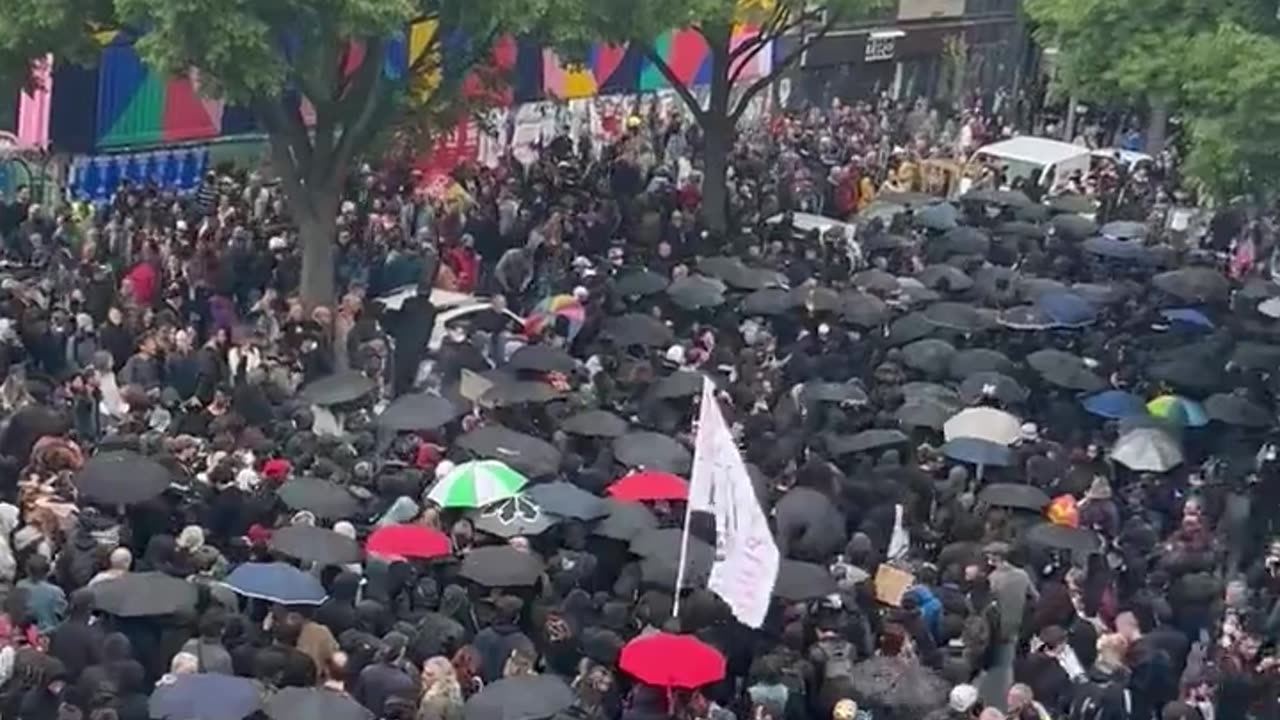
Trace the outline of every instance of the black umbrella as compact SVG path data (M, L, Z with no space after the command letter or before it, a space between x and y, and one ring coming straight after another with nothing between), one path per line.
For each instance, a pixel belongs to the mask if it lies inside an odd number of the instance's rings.
M723 282L712 278L696 275L692 275L675 280L665 291L673 303L683 308L691 310L716 307L724 303L725 299L724 294L726 288Z
M517 496L497 502L476 511L472 518L474 526L477 530L505 539L521 536L534 536L542 534L558 523L561 517L547 513L529 497Z
M926 287L919 279L912 277L904 277L899 279L901 288L899 300L907 304L927 304L941 300L943 296L939 291Z
M822 598L838 592L837 582L826 566L789 559L782 559L779 564L778 574L774 586L773 595L789 602L798 602Z
M1101 549L1101 542L1097 533L1091 530L1061 525L1046 522L1035 526L1028 530L1026 534L1026 541L1030 544L1056 549L1082 553L1090 553Z
M1192 355L1154 363L1146 368L1146 374L1152 379L1165 382L1190 391L1207 393L1220 388L1224 382L1223 363L1219 360Z
M613 450L615 458L622 464L635 468L644 468L679 474L687 474L692 467L692 455L686 447L667 435L646 431L630 432L613 440Z
M512 355L504 368L512 370L525 370L541 372L550 372L569 373L576 369L577 363L568 353L561 349L547 345L538 344L521 347Z
M554 446L539 438L514 431L499 425L488 425L462 435L455 442L456 446L469 452L481 459L497 459L531 477L552 476L560 470L561 452Z
M879 232L860 238L860 243L864 252L875 252L899 250L908 247L912 244L912 240L906 236Z
M1048 204L1049 208L1058 213L1086 215L1096 213L1096 206L1093 200L1083 195L1072 193L1067 193L1052 198Z
M1005 355L998 351L986 348L970 348L956 353L950 360L948 370L952 378L962 380L976 373L990 372L1008 374L1014 372L1015 368L1014 363Z
M535 554L521 551L508 545L474 547L465 556L459 572L460 576L487 587L523 587L535 585L542 576L544 565L541 557Z
M293 510L306 510L322 518L337 519L354 517L360 510L360 502L345 487L327 480L303 477L290 479L277 490L277 494L284 503Z
M632 539L628 548L630 552L643 558L655 558L678 562L683 542L683 532L680 527L649 530ZM689 537L687 548L689 557L700 557L711 559L714 555L714 548L706 542L696 537Z
M917 399L907 401L895 411L895 419L902 425L908 427L925 427L940 431L947 420L955 414L955 409L932 400L924 399Z
M610 507L607 501L568 482L557 481L549 483L530 486L525 489L524 494L539 506L544 512L561 517L585 521L592 521L610 515Z
M1044 238L1045 232L1040 226L1030 222L1019 220L1001 222L995 229L995 233L999 235L1019 238L1036 239Z
M965 333L972 333L991 328L995 325L994 318L988 316L972 306L967 304L954 302L939 302L931 305L922 312L926 321L935 326L954 330Z
M860 405L867 403L869 398L864 389L855 382L846 382L842 383L811 381L803 385L800 394L803 399L808 402L824 402L845 403Z
M1276 419L1273 413L1238 394L1215 394L1206 399L1203 404L1206 411L1210 418L1226 424L1243 427L1266 428L1275 423Z
M641 578L643 582L670 591L675 590L679 576L680 565L677 560L663 555L662 557L643 557L640 562ZM686 559L684 576L681 583L682 590L705 586L709 579L713 559L710 555L702 553L691 553Z
M934 338L925 338L911 343L902 348L902 361L908 367L931 375L938 376L945 374L952 358L956 353L956 349L948 342Z
M485 407L513 407L523 405L539 405L562 398L565 392L550 383L537 380L518 380L500 371L487 376L491 384L479 399L480 404Z
M830 288L811 285L807 285L791 291L798 305L812 313L821 312L836 312L842 310L843 300L839 293Z
M197 587L187 581L159 572L129 572L118 578L102 581L92 586L94 608L102 612L119 617L149 617L173 614L185 610L194 611L198 598Z
M957 227L959 218L959 212L953 205L946 203L939 203L922 208L915 212L912 219L915 225L931 230L940 231L946 231Z
M826 443L829 451L835 456L840 456L855 453L866 452L907 442L911 439L899 430L889 429L870 429L848 436L829 436Z
M929 382L909 382L901 386L901 391L906 402L921 401L935 402L950 409L953 415L966 405L959 393L951 388L937 383Z
M984 256L990 251L990 237L983 231L977 228L969 226L961 226L948 231L940 241L941 245L947 253L954 255L967 255Z
M149 717L155 720L241 720L257 712L262 706L263 687L251 679L215 673L196 673L167 676L159 682L148 701Z
M647 394L653 399L671 399L691 397L701 394L706 376L699 372L690 370L677 370L657 380L649 389Z
M620 345L639 345L653 347L666 347L674 341L673 331L653 316L634 313L610 318L604 325L602 333Z
M1077 214L1063 214L1054 217L1051 221L1051 227L1056 235L1072 241L1081 241L1093 236L1097 232L1098 226L1094 221Z
M742 314L747 315L764 315L769 316L782 314L797 307L796 299L791 292L780 288L766 288L754 292L744 298L739 307Z
M1242 341L1235 346L1229 362L1246 370L1273 370L1280 365L1280 345L1275 345L1250 341Z
M72 481L81 497L105 505L129 505L143 502L163 493L170 485L171 473L162 465L137 453L122 451L98 454L93 457L74 475Z
M978 496L978 500L986 505L1017 508L1040 512L1051 502L1049 496L1041 489L1030 485L1011 483L993 483L983 487Z
M927 288L948 292L958 293L968 290L974 286L974 280L957 267L946 264L935 264L927 267L915 276Z
M701 259L697 265L697 270L704 275L721 280L730 287L743 290L756 290L769 287L780 287L786 284L784 277L773 271L749 267L736 257L717 256Z
M1114 260L1138 262L1144 261L1150 257L1150 253L1146 247L1139 242L1126 241L1103 237L1093 237L1085 241L1082 246L1085 251L1093 255Z
M618 437L626 433L628 428L627 421L610 412L602 410L587 410L569 417L560 424L560 429L568 433L584 437L598 437L611 438Z
M890 318L890 310L884 301L870 294L859 292L850 292L843 295L840 311L843 318L854 325L865 328L877 327L884 324Z
M269 697L265 705L265 713L272 720L315 720L320 717L326 720L373 720L375 715L347 694L323 688L313 687L309 688L287 687L276 692Z
M1180 299L1190 302L1214 302L1226 300L1230 292L1230 282L1219 271L1206 267L1190 267L1158 274L1152 278L1152 284L1161 290Z
M983 371L972 374L965 378L958 390L965 401L972 404L987 399L995 399L1002 403L1011 405L1025 403L1029 395L1029 391L1011 377L1000 372Z
M617 279L613 286L613 291L617 294L623 296L644 296L658 293L664 290L669 285L669 281L665 276L645 269L629 272Z
M1068 286L1058 280L1028 275L1022 275L1018 281L1018 295L1025 302L1035 302L1045 295L1070 291Z
M982 267L973 275L974 285L978 293L986 303L997 306L1004 306L1015 303L1018 299L1020 274L1013 269L997 266Z
M911 312L893 321L889 327L889 331L884 342L891 347L904 345L929 336L935 333L938 328L926 318L923 312Z
M1027 362L1045 381L1062 388L1087 392L1096 392L1106 388L1106 382L1090 370L1081 358L1066 352L1053 349L1039 350L1027 356Z
M449 400L437 395L421 393L401 396L384 409L376 418L376 424L381 428L392 431L412 431L437 429L457 419L463 412Z
M360 545L352 539L326 528L303 525L283 527L273 533L269 543L269 548L284 555L300 560L325 565L343 565L360 562L362 555Z
M629 541L644 532L658 527L658 520L649 509L640 503L623 502L611 499L604 499L608 513L593 529L592 534L615 540Z
M541 720L556 716L572 706L578 698L573 690L555 674L514 676L497 680L487 685L467 700L463 710L463 720Z
M900 289L900 284L896 276L879 269L870 269L855 273L852 277L852 282L855 287L869 292L881 294L894 294Z
M371 379L361 373L354 371L347 371L321 378L310 383L300 390L299 395L302 399L313 404L324 406L352 402L369 394L377 388L377 384Z

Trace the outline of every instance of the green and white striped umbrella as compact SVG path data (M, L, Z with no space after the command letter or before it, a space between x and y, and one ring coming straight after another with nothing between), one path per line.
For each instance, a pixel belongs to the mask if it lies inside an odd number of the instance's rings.
M445 508L453 507L476 508L490 505L515 496L529 482L525 477L501 461L485 460L463 463L437 482L429 492L428 499Z

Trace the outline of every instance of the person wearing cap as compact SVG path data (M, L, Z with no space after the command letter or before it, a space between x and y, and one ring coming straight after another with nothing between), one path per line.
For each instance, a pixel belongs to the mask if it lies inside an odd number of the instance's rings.
M961 683L955 686L950 690L947 706L930 713L926 720L975 720L983 708L979 700L978 690L973 685Z

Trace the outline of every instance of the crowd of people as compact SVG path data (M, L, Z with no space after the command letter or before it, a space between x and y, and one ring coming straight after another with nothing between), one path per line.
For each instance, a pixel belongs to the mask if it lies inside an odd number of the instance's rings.
M1007 187L994 172L952 202L926 193L925 162L959 156L1004 133L974 111L947 120L924 107L881 102L777 117L744 130L731 158L728 233L703 225L699 130L687 123L632 120L614 145L555 137L532 164L457 169L446 192L428 192L413 173L366 167L354 172L338 218L335 303L309 308L298 297L301 245L280 190L258 173L212 172L192 198L125 184L108 206L38 206L22 188L0 210L5 259L0 286L0 488L0 718L227 720L255 716L445 720L680 719L1231 720L1274 717L1280 705L1280 537L1269 509L1277 495L1276 412L1280 289L1251 255L1224 273L1146 219L1179 183L1166 157L1139 173L1110 164L1064 188ZM680 541L702 378L713 379L784 558L764 627L745 628L706 586L716 531L695 514L687 554ZM791 212L814 212L856 224L857 238L792 228ZM1226 220L1212 230L1227 251L1266 238ZM645 641L711 652L639 659Z

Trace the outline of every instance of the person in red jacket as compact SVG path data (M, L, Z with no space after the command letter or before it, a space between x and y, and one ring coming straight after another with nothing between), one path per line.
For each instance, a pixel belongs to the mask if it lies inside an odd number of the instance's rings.
M452 244L444 254L444 261L454 273L458 290L464 292L473 292L478 283L480 267L480 259L473 247L474 240L470 234L464 234L459 242Z
M143 261L134 266L125 277L135 302L140 306L146 308L152 306L155 300L159 279L157 271L149 262Z

